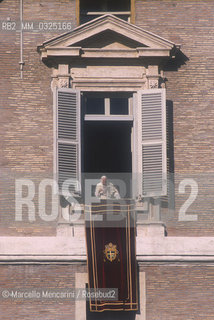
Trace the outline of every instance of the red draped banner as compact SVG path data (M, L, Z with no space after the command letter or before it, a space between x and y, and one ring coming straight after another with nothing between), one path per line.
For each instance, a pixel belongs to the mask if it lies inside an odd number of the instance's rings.
M90 299L90 311L121 310L131 311L138 310L137 272L136 255L135 213L133 203L124 201L117 202L103 201L99 204L94 204L85 207L86 227L87 255L88 262L89 290L107 289L114 288L118 289L118 300L96 299Z

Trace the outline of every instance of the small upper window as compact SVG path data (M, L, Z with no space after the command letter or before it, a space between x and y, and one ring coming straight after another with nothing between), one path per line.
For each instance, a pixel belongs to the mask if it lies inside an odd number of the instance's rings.
M129 21L131 8L131 3L130 5L131 0L89 0L91 1L85 0L79 0L80 2L80 22L81 24L89 21L101 15L109 13L113 14L127 21Z
M84 96L84 114L87 115L101 115L108 116L123 115L128 116L133 114L132 109L132 94L122 92L124 93L85 93Z

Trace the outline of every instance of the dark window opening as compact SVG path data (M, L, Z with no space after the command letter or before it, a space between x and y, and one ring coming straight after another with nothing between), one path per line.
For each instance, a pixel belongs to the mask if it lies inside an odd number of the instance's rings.
M103 115L107 116L114 115L130 115L132 114L132 110L131 105L132 105L131 100L132 95L129 93L88 93L84 95L84 114L87 115Z
M128 99L126 98L111 98L110 101L110 114L113 115L128 115L129 113L128 103Z
M128 173L132 172L132 164L131 141L131 136L132 122L130 121L125 122L121 121L85 121L84 128L84 172L89 173Z
M85 103L85 113L88 114L105 114L105 109L104 98L94 97L87 97Z
M128 21L128 20L130 16L131 5L130 4L130 0L89 0L91 1L85 0L80 0L80 23L84 23L93 19L105 13L112 13L125 20Z
M81 12L94 12L92 11L96 12L100 11L101 12L122 11L130 11L130 0L89 0L91 1L85 0L80 0L80 8Z
M126 189L125 194L121 194L122 197L130 198L131 194L131 186L132 164L131 139L131 133L133 124L132 121L84 121L84 135L83 158L84 176L86 177L99 179L102 175L106 175L110 179L120 179L125 183ZM120 188L117 189L121 192Z

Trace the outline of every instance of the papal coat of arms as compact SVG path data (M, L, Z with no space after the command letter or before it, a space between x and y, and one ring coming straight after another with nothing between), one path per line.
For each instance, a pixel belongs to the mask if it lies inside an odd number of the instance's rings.
M105 258L111 262L114 261L117 257L118 259L119 251L117 249L117 245L115 245L110 242L109 244L105 245L104 255L105 255L104 261L106 261ZM118 260L119 262L119 259Z

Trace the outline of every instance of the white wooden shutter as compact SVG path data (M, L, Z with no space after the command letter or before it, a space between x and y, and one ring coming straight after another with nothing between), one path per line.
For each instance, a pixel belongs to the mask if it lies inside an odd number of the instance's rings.
M166 163L167 159L166 154L166 112L165 93L165 89L149 89L149 90L138 91L134 107L135 112L134 117L134 154L133 158L135 183L134 196L152 197L165 195L167 191L166 186Z
M80 193L81 173L81 158L80 151L81 153L80 138L80 92L71 89L65 88L56 89L56 105L57 115L56 119L57 129L57 172L58 182L60 190L62 190L62 185L66 186L65 181L69 179L67 186L69 185L69 190L74 193Z

